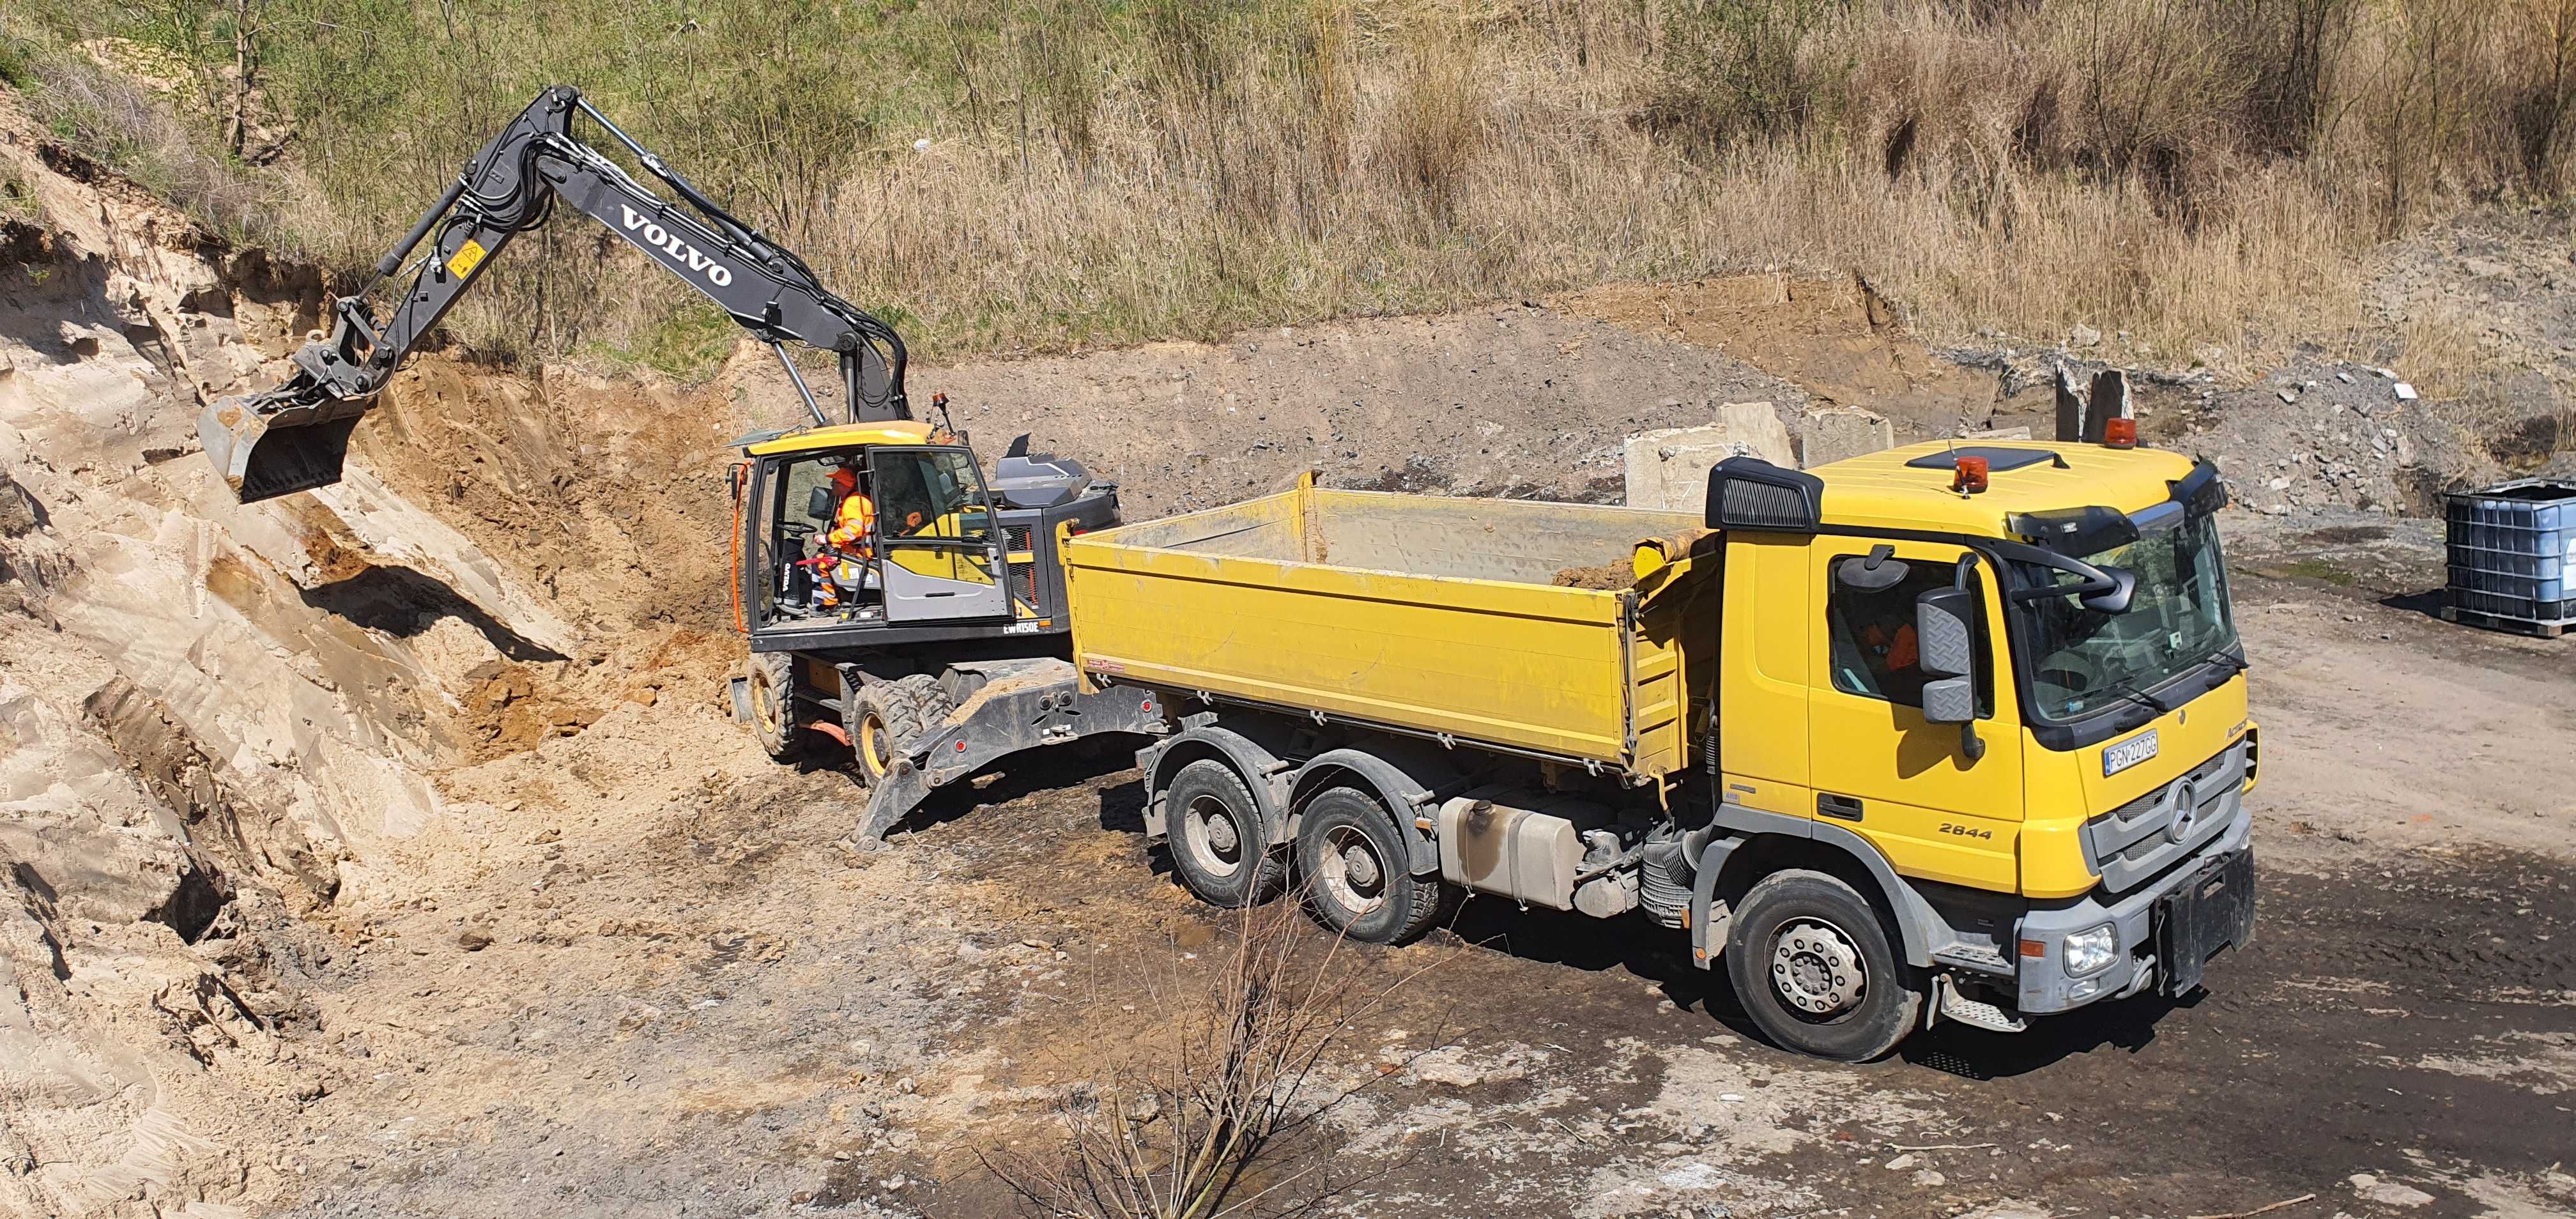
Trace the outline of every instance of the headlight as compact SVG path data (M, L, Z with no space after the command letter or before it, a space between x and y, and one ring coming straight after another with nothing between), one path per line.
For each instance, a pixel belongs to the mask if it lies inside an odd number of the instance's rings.
M2068 975L2079 977L2099 972L2113 963L2117 953L2117 937L2113 925L2105 924L2069 935L2064 939L2065 967Z

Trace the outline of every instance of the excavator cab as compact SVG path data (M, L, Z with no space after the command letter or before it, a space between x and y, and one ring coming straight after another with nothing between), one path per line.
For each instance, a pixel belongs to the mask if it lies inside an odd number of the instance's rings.
M963 704L986 682L1039 665L1064 665L1070 631L1060 539L1120 523L1116 487L1094 483L1078 462L1031 454L1023 435L988 476L962 438L911 420L813 427L745 436L730 485L736 500L735 594L752 661L731 686L736 713L776 758L793 757L807 740L827 737L850 749L870 782L889 780L903 747ZM848 506L852 493L867 495L873 527L851 525L866 513Z
M1070 626L1063 612L1063 575L1054 551L1058 532L1107 527L1118 519L1115 488L1093 485L1078 463L1045 457L1032 464L1023 438L1000 467L1016 481L998 495L970 449L911 421L832 426L746 439L737 584L755 650L847 650L918 641L1064 635ZM843 498L853 490L870 497L875 525L864 537L834 536Z

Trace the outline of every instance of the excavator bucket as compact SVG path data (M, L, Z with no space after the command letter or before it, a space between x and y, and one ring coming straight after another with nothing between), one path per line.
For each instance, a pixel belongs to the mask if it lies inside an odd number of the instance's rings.
M200 416L200 434L204 449L240 502L246 504L338 482L341 476L351 434L370 403L331 400L317 405L292 405L263 414L249 397L231 397L217 401Z

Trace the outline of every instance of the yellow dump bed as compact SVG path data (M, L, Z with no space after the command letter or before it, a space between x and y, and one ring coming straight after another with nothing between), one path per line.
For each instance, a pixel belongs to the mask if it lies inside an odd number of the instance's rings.
M1699 523L1693 515L1614 507L1318 489L1309 484L1283 494L1072 538L1064 551L1076 664L1086 676L1215 695L1609 766L1651 778L1686 765L1688 708L1681 608L1690 598L1687 560L1665 567L1634 588L1626 578L1585 580L1613 588L1560 587L1555 581L1570 569L1607 567L1626 573L1642 540L1664 538L1677 561ZM1713 659L1715 614L1704 615L1713 637L1690 651Z

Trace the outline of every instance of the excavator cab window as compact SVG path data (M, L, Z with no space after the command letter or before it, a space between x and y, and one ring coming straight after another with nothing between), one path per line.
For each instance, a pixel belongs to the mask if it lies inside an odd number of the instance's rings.
M874 539L856 528L840 529L843 506L852 491L869 492L865 452L852 451L771 459L762 479L766 490L752 525L757 570L767 573L757 601L758 619L764 626L790 622L806 625L883 620L882 582L876 569Z
M878 498L878 527L888 620L896 623L1009 617L1008 564L983 480L970 450L952 446L885 447L870 451L870 479Z

